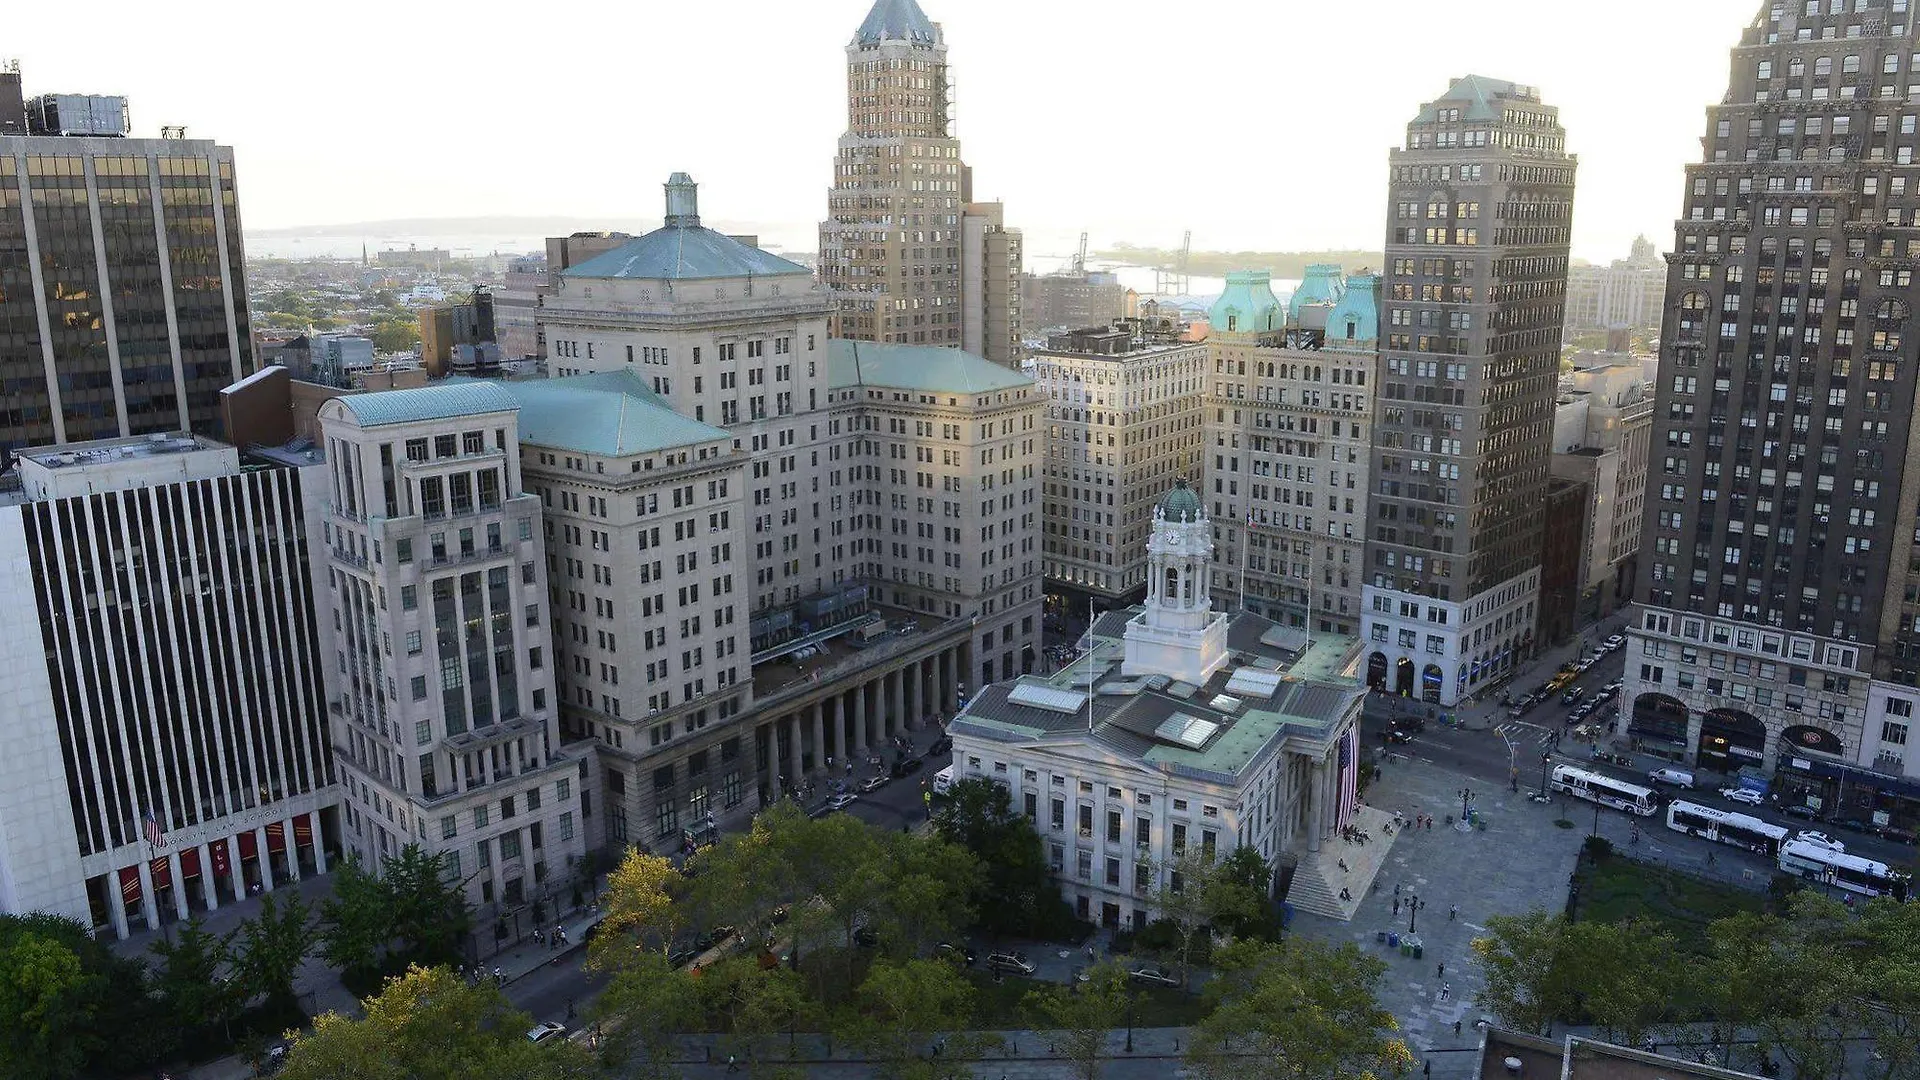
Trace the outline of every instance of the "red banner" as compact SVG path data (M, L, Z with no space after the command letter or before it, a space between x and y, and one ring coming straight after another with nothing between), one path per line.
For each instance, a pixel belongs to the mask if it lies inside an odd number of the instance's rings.
M243 863L246 859L256 857L258 853L256 835L252 830L240 832L237 836L239 856Z
M229 841L225 839L212 841L209 847L213 872L218 877L225 878L231 875L231 867L229 855Z
M312 815L304 814L294 818L294 836L296 846L311 846L313 839L313 826Z
M191 879L200 876L200 869L199 848L189 847L180 852L180 857L183 879Z
M131 907L139 904L142 896L142 886L137 866L120 868L119 875L122 896L124 905Z
M283 852L286 847L286 831L284 822L277 821L269 823L266 827L267 843L270 852Z
M171 863L169 857L164 856L151 860L150 872L156 892L171 885Z

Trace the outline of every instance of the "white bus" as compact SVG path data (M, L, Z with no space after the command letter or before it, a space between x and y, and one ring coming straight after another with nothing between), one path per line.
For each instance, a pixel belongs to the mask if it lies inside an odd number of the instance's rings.
M1771 858L1775 856L1788 835L1788 830L1748 815L1684 801L1676 800L1669 805L1666 820L1668 827L1674 830L1746 850Z
M1657 800L1650 789L1621 781L1606 775L1579 769L1568 765L1555 766L1551 775L1550 788L1596 803L1642 816L1650 816L1656 812Z
M1891 869L1887 864L1838 851L1824 846L1796 839L1781 844L1777 862L1781 871L1821 884L1830 885L1869 897L1885 895L1904 902L1910 895L1911 881L1907 876Z

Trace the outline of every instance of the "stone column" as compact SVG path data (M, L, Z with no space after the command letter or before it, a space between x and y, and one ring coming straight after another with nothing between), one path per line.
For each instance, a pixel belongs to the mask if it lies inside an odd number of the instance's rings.
M228 856L229 870L235 898L245 899L248 895L239 847L236 834L227 837L224 842Z
M860 683L853 690L853 737L850 745L854 756L858 756L867 748L867 683Z
M905 692L907 700L907 713L906 722L909 730L917 730L925 719L925 711L923 705L922 685L924 681L924 666L922 661L915 661L903 674Z
M836 764L844 761L848 755L847 710L843 692L838 692L828 699L831 709L832 752L836 758Z
M1318 852L1323 831L1322 823L1325 817L1324 800L1325 783L1323 770L1319 762L1315 762L1310 766L1311 770L1306 819L1308 832L1307 843L1309 852Z
M956 660L954 649L942 650L938 657L935 692L943 717L950 717L955 711L955 690L957 679L954 669Z
M197 849L204 903L209 912L218 910L219 905L210 845L203 842Z
M182 861L178 851L169 851L168 856L176 914L181 921L185 921L189 916L189 907L186 882L182 874Z
M142 858L138 865L138 873L141 886L141 906L147 929L156 930L161 929L161 923L150 863L148 859Z
M286 844L289 866L288 871L291 882L298 882L301 878L294 822L291 817L282 822Z
M790 770L788 774L790 782L796 786L804 773L804 766L801 719L798 713L789 714L782 726L789 728L791 732L789 751Z
M812 707L811 723L814 748L814 760L816 770L824 769L826 764L827 747L824 722L825 702L816 702Z
M316 873L323 875L327 873L326 855L324 848L324 835L322 825L322 816L320 811L316 810L308 814L312 829L313 848L316 865Z
M109 885L112 895L111 902L109 906L110 920L118 939L124 940L131 934L127 920L119 870L115 869L109 873Z
M1684 760L1689 767L1696 765L1698 758L1698 750L1703 730L1704 712L1689 707L1685 734L1686 742ZM1620 700L1619 712L1630 723L1632 718L1631 705L1623 696ZM1767 762L1772 760L1763 743L1763 755L1767 755ZM1770 728L1767 738L1770 742L1774 738Z
M260 876L260 885L263 893L272 891L274 887L271 865L271 858L265 826L261 825L254 829L256 841L257 860Z
M904 668L888 674L886 684L888 693L887 726L886 734L891 737L905 731L905 693L904 684L906 676Z

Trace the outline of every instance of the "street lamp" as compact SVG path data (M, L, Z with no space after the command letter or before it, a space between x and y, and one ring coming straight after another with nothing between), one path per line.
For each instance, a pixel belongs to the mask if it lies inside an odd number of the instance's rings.
M1408 935L1415 934L1416 927L1417 913L1424 905L1417 895L1410 895L1408 906L1409 918Z

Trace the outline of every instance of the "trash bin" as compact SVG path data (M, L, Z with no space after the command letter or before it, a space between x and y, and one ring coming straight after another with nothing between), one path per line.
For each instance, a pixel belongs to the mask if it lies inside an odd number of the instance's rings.
M1412 947L1412 955L1413 959L1418 960L1423 957L1423 947L1417 944Z
M1398 949L1400 944L1400 936L1396 933L1389 933L1386 938L1388 945L1390 949Z
M1376 943L1385 943L1389 933L1385 931L1376 931Z
M1413 947L1410 940L1402 938L1401 949L1402 955L1410 957L1413 953Z

